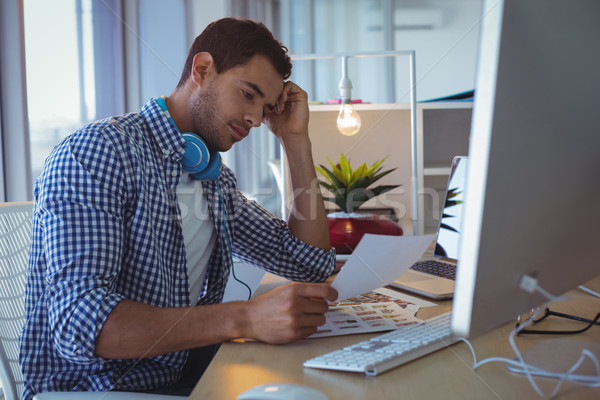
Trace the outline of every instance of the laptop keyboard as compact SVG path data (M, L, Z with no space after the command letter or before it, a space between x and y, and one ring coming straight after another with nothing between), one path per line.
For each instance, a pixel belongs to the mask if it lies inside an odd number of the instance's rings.
M452 280L455 280L456 274L456 266L454 265L439 261L433 260L417 261L410 269L430 274Z

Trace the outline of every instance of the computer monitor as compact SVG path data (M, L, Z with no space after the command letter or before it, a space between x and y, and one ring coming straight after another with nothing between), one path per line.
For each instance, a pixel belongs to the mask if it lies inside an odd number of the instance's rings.
M470 143L465 203L452 321L452 328L456 336L474 337L492 329L545 302L545 297L538 293L530 293L520 287L521 278L527 275L537 279L539 286L553 294L559 295L599 275L598 244L600 237L600 0L493 0L484 2Z

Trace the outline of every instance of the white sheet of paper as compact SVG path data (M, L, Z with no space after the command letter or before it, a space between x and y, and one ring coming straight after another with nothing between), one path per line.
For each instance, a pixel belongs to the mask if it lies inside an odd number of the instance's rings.
M381 287L390 283L411 267L413 263L419 259L434 239L434 236L397 236L365 234L332 283L332 287L336 289L339 295L337 302Z

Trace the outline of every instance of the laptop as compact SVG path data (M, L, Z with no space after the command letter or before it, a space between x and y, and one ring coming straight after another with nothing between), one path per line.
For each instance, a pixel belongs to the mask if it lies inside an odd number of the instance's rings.
M464 204L464 191L467 167L467 157L455 157L452 162L451 169L446 189L445 199L438 227L435 246L433 254L426 254L407 271L388 286L436 300L449 299L453 297L461 228L460 226Z

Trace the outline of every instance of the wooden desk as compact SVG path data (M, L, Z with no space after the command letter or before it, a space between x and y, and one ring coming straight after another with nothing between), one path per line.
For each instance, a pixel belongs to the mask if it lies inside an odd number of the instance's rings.
M508 372L502 363L485 364L473 372L473 362L470 352L464 343L459 343L374 377L368 377L363 374L312 369L302 367L303 360L370 338L373 334L314 339L306 339L287 345L271 345L257 342L243 343L224 343L191 395L192 400L207 400L234 399L245 390L260 384L284 382L303 384L321 390L332 400L401 399L529 399L540 398L524 376ZM479 360L492 356L515 357L508 341L508 335L515 323L510 323L471 341ZM570 298L567 302L552 304L551 309L580 316L593 317L600 309L600 300L577 290L568 293ZM555 399L600 399L600 388L591 389L566 382ZM525 351L546 338L536 335L524 335L516 339L519 350ZM439 306L420 310L417 317L426 318L450 310L451 302L441 302ZM572 335L569 339L600 342L600 327L593 327L584 334ZM537 378L537 382L546 393L554 387L556 381ZM600 291L600 277L586 285L594 290ZM546 329L552 329L553 322L549 320L542 325Z

